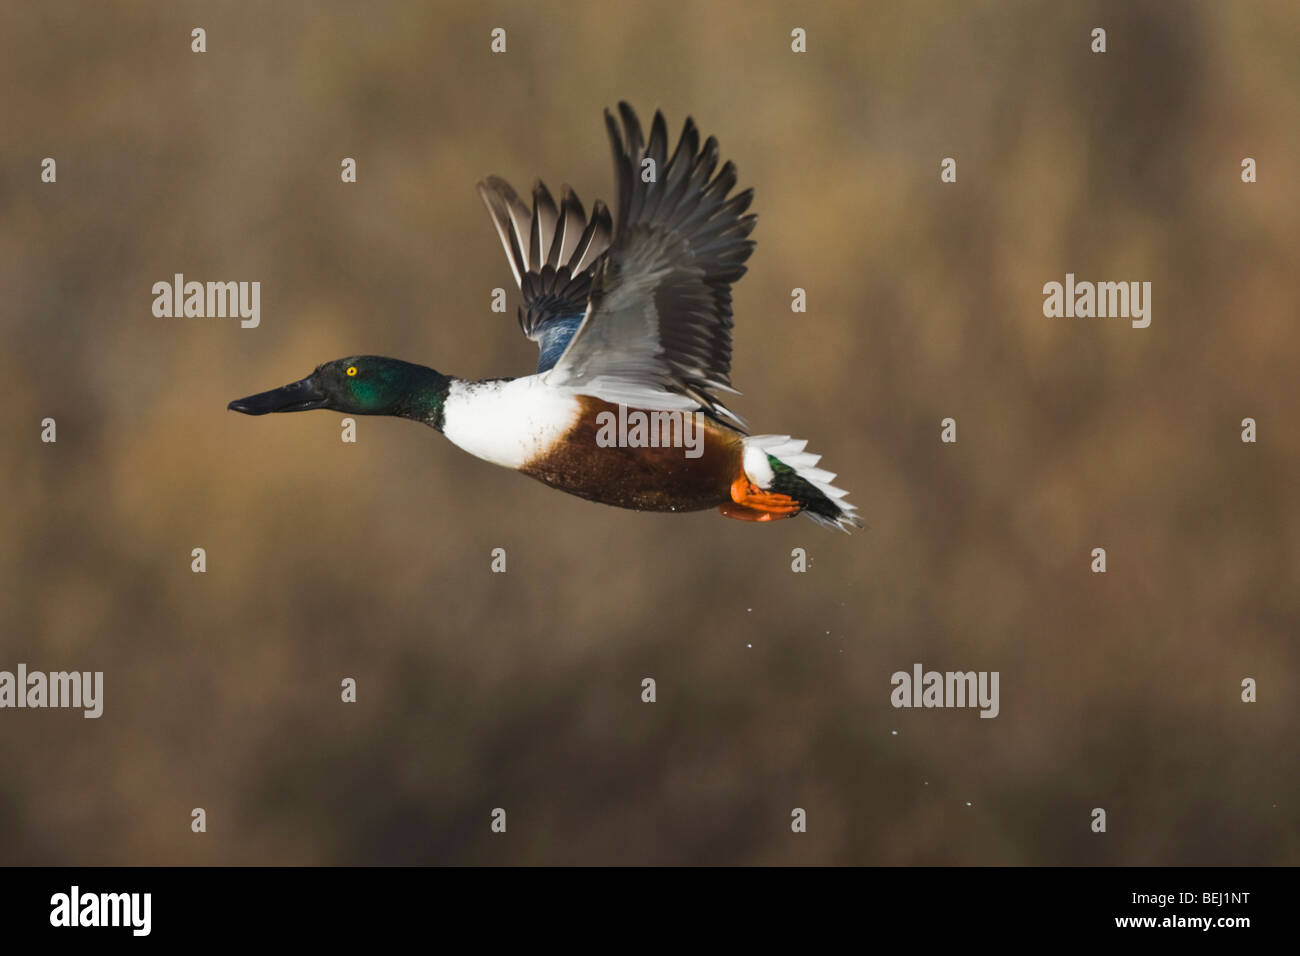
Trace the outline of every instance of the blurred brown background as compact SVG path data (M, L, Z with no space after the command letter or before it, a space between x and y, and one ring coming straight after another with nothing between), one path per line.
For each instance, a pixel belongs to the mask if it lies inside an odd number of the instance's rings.
M1294 2L1081 4L496 3L4 3L0 41L0 319L4 349L0 668L104 670L105 712L0 711L0 863L523 863L1296 864L1297 566L1296 294L1300 133L1300 9ZM516 289L474 183L488 173L614 199L601 109L624 98L678 130L689 113L757 191L758 247L736 292L735 406L757 430L806 436L861 508L870 530L845 538L801 520L760 527L705 514L647 516L590 504L473 459L411 422L361 418L357 445L341 444L337 413L247 419L225 410L227 400L302 377L320 362L360 351L392 355L467 377L528 374L536 353L515 326ZM929 669L1001 671L1001 715L890 708L890 674L920 661ZM1151 280L1153 323L1043 317L1041 286L1069 272L1085 280ZM153 318L151 285L178 272L193 280L260 280L262 321ZM510 315L488 311L495 286L510 286ZM812 570L791 574L791 548L808 548ZM338 702L342 677L359 680L359 703ZM492 807L508 810L508 835L488 832ZM1106 547L1110 573L1089 573L1090 550ZM1109 53L1089 52L1091 27L1107 28ZM488 573L493 547L508 549L508 574ZM1109 811L1109 833L1088 831L1093 806ZM1238 701L1244 676L1259 680L1259 703ZM359 183L339 182L342 157L357 158ZM489 53L490 29L508 30L508 53ZM58 419L58 444L38 441L43 417ZM642 677L657 678L659 703L640 703ZM944 156L958 159L958 183L938 182ZM1259 421L1258 445L1238 440L1245 416ZM794 806L809 811L808 834L789 832ZM58 160L57 185L38 181L44 156ZM1259 183L1240 182L1242 157L1259 161ZM207 548L208 573L190 573L191 548ZM793 287L808 289L808 314L790 313ZM958 419L958 444L938 441L945 416ZM190 833L192 807L207 809L208 834ZM192 27L207 29L208 53L190 53ZM808 30L808 53L790 53L793 27Z

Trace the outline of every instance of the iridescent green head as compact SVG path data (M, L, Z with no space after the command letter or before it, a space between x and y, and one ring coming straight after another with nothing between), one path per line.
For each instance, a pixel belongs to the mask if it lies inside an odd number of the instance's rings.
M279 388L229 402L228 408L248 415L327 409L358 415L383 415L413 418L441 428L442 406L452 379L427 367L380 356L351 356L321 365L308 377Z

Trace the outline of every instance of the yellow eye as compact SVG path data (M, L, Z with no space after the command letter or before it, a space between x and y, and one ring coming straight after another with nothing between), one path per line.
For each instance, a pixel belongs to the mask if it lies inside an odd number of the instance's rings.
M346 369L346 374L351 377L357 375L357 369L355 366L351 366Z

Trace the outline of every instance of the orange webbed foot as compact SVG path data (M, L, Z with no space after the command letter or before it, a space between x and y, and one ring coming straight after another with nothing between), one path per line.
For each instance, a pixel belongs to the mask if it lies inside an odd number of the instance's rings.
M731 484L730 493L733 504L725 504L719 507L720 513L729 518L752 521L770 521L793 517L803 509L803 505L791 497L783 494L764 491L752 483L747 476L742 475Z

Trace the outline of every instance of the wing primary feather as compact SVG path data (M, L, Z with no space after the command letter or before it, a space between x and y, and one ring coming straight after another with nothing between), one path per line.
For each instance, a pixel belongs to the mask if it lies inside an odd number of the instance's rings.
M591 219L579 240L573 255L569 261L572 273L586 272L605 251L609 247L612 230L612 221L609 208L598 199L593 206Z
M478 191L488 209L506 254L517 284L522 286L523 275L527 272L527 260L523 253L521 239L517 223L519 212L524 206L511 187L503 180L493 176L478 184Z
M651 128L650 137L645 150L645 155L653 164L651 170L654 180L647 184L643 191L645 198L640 214L640 218L653 219L660 208L667 182L668 173L667 154L667 132L666 123L661 112L656 111ZM634 171L639 175L644 175L643 171L639 169Z
M582 226L585 221L585 212L580 201L568 185L564 184L561 190L561 207L558 227L547 262L557 265L571 265L573 253L581 236Z
M557 264L548 260L548 255L555 231L558 214L555 203L549 191L539 179L533 188L533 206L531 220L531 233L529 265L533 271L538 271L546 264L553 265Z

